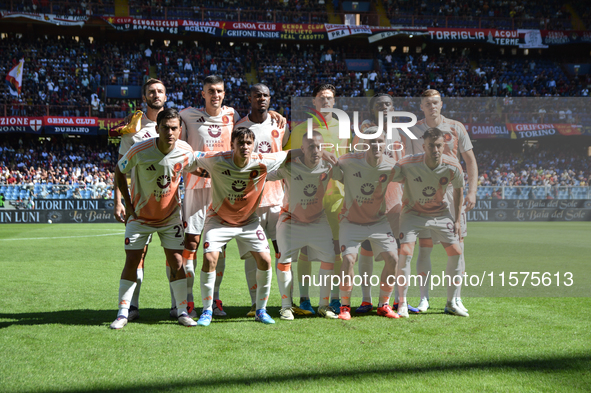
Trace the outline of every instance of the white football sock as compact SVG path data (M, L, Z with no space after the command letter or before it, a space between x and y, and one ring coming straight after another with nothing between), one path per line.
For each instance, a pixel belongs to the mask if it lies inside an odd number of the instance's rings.
M371 291L372 289L370 281L371 277L373 273L373 264L374 260L373 255L363 255L368 252L362 249L359 255L359 275L362 279L362 283L361 287L362 293L362 302L372 303Z
M399 255L397 274L397 281L398 298L397 303L407 303L407 295L410 278L411 266L412 255ZM401 278L405 276L405 280ZM398 283L399 279L401 283ZM406 284L404 285L398 285L400 284Z
M138 268L137 270L137 274L136 285L131 301L131 306L136 307L134 308L139 308L139 296L142 282L143 282L144 273L144 269L142 268Z
M219 290L223 277L225 269L226 263L225 251L224 251L219 254L218 261L216 267L216 277L214 287L214 297L213 295L214 300L218 300L219 298Z
M171 273L171 269L169 265L167 263L166 268L166 275L169 282L169 287L171 299L171 308L175 308L176 306L176 300L173 292L172 287L170 284Z
M416 263L417 274L421 276L422 278L420 282L420 295L421 299L429 297L429 286L427 280L431 274L431 261L430 257L433 247L419 247L419 252Z
M249 293L251 298L251 304L255 304L256 302L257 281L256 277L257 267L255 258L249 255L245 260L245 273L247 285L249 289Z
M320 292L319 307L329 305L330 299L330 295L331 289L330 291L332 269L322 269L322 267L319 271L319 281L321 284L319 290Z
M276 270L277 279L279 290L281 296L281 300L282 308L290 308L292 305L290 291L292 280L292 276L291 271L289 267L286 266L281 269L278 267ZM290 264L282 264L285 265L292 265Z
M272 269L266 270L261 270L257 268L256 273L257 286L256 295L256 309L266 309L266 307L270 293L271 287L272 273Z
M180 316L183 312L187 314L187 282L185 278L171 282L170 284L172 288L174 294L177 301L176 308L177 306L177 315Z
M136 285L137 285L135 281L131 281L123 279L120 279L119 294L118 298L119 302L118 316L123 316L127 318L132 296Z
M208 310L212 311L213 296L215 280L216 273L215 271L211 272L206 272L200 271L200 282L201 294L203 305L203 311Z

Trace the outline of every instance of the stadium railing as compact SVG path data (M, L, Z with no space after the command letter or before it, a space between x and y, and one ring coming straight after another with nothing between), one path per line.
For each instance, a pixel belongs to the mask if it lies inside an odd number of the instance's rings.
M477 192L477 199L519 199L523 200L534 199L566 199L587 200L591 199L591 187L587 186L549 186L479 186Z
M47 183L30 183L16 185L0 184L0 194L4 195L5 200L12 202L15 201L25 201L30 198L37 199L113 199L113 185L66 185Z
M29 198L44 199L113 199L113 185L94 185L88 186L36 183L16 185L0 184L0 192L7 201L27 200ZM591 200L591 187L587 186L478 186L477 199L564 199Z

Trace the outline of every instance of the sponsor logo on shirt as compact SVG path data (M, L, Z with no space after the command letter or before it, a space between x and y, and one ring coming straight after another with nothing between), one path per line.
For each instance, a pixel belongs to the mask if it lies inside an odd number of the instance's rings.
M216 125L210 125L208 128L208 133L212 138L216 138L220 137L222 132L220 127Z
M167 175L161 175L163 176L159 176L157 180L157 185L161 188L163 189L168 187L169 186L171 182L171 178Z
M311 197L316 194L317 190L317 187L313 184L308 184L308 185L304 187L303 193L308 197Z
M236 192L242 192L246 189L247 185L246 182L245 182L241 180L235 180L232 184L231 188Z
M366 183L362 185L360 190L363 195L370 195L374 193L375 189L374 185L370 183Z
M271 151L271 147L270 143L266 141L263 141L258 144L258 151L261 153L270 153Z
M433 197L436 193L436 189L430 186L428 186L423 189L422 194L426 197Z

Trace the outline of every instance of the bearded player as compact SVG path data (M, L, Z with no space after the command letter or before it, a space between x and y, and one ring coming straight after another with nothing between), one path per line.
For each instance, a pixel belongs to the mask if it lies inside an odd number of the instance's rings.
M181 139L187 142L196 151L210 152L215 151L227 151L231 149L230 139L233 128L240 118L239 114L234 108L223 106L223 102L225 95L224 81L221 77L214 75L204 78L202 96L205 102L205 108L188 108L180 112L184 125ZM183 205L183 217L185 228L185 247L183 254L187 274L189 309L194 308L193 292L195 257L199 244L205 221L207 209L211 203L211 180L206 173L201 176L194 174L188 174L185 179L185 195ZM219 256L217 261L213 308L213 314L217 316L225 316L222 302L219 298L219 290L223 277L225 266L225 249ZM269 115L284 123L284 118L274 112Z

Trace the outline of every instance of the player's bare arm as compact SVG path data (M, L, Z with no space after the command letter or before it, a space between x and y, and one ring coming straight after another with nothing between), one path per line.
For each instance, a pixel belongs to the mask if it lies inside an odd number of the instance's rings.
M121 172L118 165L115 170L115 176L117 187L120 191L120 192L124 199L125 203L125 218L123 222L126 223L132 215L135 218L137 218L131 199L127 182L126 175Z
M454 188L453 193L453 197L454 207L456 212L460 212L460 209L463 203L463 187L461 188ZM462 239L461 222L461 214L456 214L454 225L454 233L458 235Z
M468 192L465 199L466 211L469 211L475 207L477 189L478 175L478 169L476 160L472 149L462 153L461 154L466 164L466 168L468 176L469 188Z
M118 185L117 176L114 179L115 182L114 187L114 216L116 220L122 223L125 223L125 207L121 201L122 195ZM118 161L124 156L119 154ZM123 174L124 177L127 176Z

